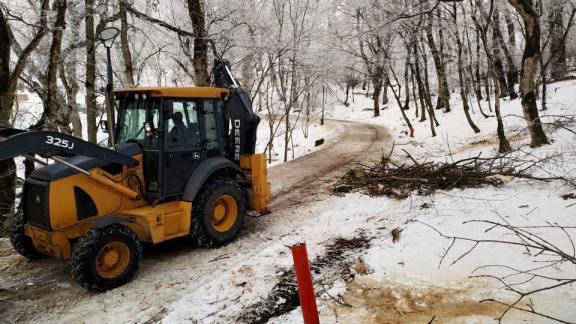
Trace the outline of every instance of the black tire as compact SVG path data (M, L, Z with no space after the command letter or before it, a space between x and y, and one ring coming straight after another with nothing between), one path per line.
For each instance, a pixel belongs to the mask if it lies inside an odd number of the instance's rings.
M236 181L227 177L218 177L208 181L204 186L193 202L192 229L191 234L194 241L200 246L206 246L223 245L235 239L239 234L243 226L247 208L247 199L244 191ZM226 195L233 197L237 207L237 216L231 228L225 231L217 231L212 223L212 215L214 204L218 198Z
M15 214L14 218L10 233L10 240L11 244L17 253L25 257L30 260L36 260L45 256L36 250L33 244L32 239L25 234L24 227L26 223L22 210L21 209Z
M132 278L138 269L142 253L142 249L141 244L136 235L128 228L118 225L114 225L104 228L93 228L78 240L78 242L74 245L70 262L70 271L75 280L83 287L88 290L96 292L103 292L115 288L124 284ZM113 277L104 277L99 272L97 264L97 260L100 256L111 244L116 244L125 247L129 250L127 266L123 267L121 273L113 274Z

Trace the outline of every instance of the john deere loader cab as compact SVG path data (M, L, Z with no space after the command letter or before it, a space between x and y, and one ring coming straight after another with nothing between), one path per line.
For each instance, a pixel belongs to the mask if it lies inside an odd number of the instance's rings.
M144 164L144 178L146 185L146 197L150 199L163 198L183 194L187 181L199 165L207 159L215 157L228 157L229 145L227 138L228 131L224 119L224 97L229 92L225 89L213 88L150 88L148 89L137 89L119 90L115 93L119 103L119 113L115 139L117 145L125 143L138 143L142 148Z
M116 149L109 149L63 134L48 132L32 132L0 127L0 160L20 155L42 164L47 164L36 156L50 158L56 162L35 170L25 181L23 196L23 212L16 215L10 241L17 252L32 260L46 254L68 261L73 276L85 289L102 291L116 287L128 281L137 270L140 259L142 242L157 243L180 237L188 237L201 245L211 246L230 242L239 234L247 211L262 213L266 211L269 195L265 155L255 153L256 131L259 120L244 92L232 75L228 61L217 60L214 65L215 87L115 89L112 94L117 103L118 113L110 129Z

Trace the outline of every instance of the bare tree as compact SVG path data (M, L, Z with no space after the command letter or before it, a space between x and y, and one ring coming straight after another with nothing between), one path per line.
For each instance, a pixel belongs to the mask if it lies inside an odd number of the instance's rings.
M538 147L548 143L548 140L541 123L538 111L536 97L536 74L540 53L540 36L541 36L539 19L532 0L509 0L510 4L514 7L522 18L524 23L525 35L525 47L522 61L521 84L523 113L528 124L528 128L531 138L531 147Z
M83 136L83 128L79 113L80 108L77 100L77 96L80 90L78 70L79 60L78 49L85 44L81 36L81 25L83 18L83 14L81 10L81 2L77 1L73 1L68 4L69 19L67 31L70 35L70 43L67 48L63 50L60 64L59 73L60 80L65 89L66 95L66 111L69 115L72 126L72 135L79 138Z
M385 80L387 64L386 62L387 52L390 45L391 35L383 30L375 27L382 23L383 19L381 15L382 11L379 2L374 2L372 7L362 7L356 9L356 27L359 46L359 53L364 63L369 78L373 86L373 92L372 97L373 101L374 117L380 116L380 97Z
M135 86L134 71L131 51L130 48L128 32L129 25L128 24L127 11L126 4L124 0L120 0L119 9L121 25L120 32L120 44L124 65L124 77L127 85L131 87Z
M34 127L36 129L42 129L56 131L60 130L70 134L71 132L67 118L61 118L64 110L63 105L62 98L58 88L57 81L58 70L61 65L61 54L62 38L66 25L66 9L67 5L66 0L58 0L54 2L53 8L56 12L56 19L54 23L54 27L52 33L52 39L49 52L49 58L46 76L46 95L43 113L39 121Z
M4 14L3 8L0 6L0 125L11 125L13 121L12 118L12 111L16 95L16 89L19 78L23 72L29 58L32 53L40 43L48 31L45 13L42 13L38 21L34 26L34 30L35 34L26 46L22 48L16 42L10 25ZM5 232L10 226L14 209L16 181L16 166L13 159L0 161L0 232ZM14 68L10 69L12 47L16 47L18 55ZM42 1L42 8L48 8L48 0Z
M87 124L88 142L96 143L97 126L96 122L98 111L96 99L96 55L95 48L96 44L94 10L94 0L85 0L85 27L86 49L86 60L85 83L85 101L87 120Z
M188 0L188 8L191 21L192 21L194 45L193 53L193 65L194 67L196 86L208 86L210 83L210 79L208 71L208 38L205 21L204 1L200 0Z
M514 99L518 98L515 88L515 86L518 82L518 72L510 51L505 41L500 28L500 17L499 10L494 10L493 24L494 46L497 47L499 46L503 50L507 65L507 70L506 89L510 99Z
M457 49L458 74L459 78L460 92L463 105L463 109L465 114L466 119L469 125L475 133L479 133L480 130L473 121L470 115L470 107L468 103L468 83L465 79L464 59L463 50L463 45L462 40L458 26L458 8L456 4L453 4L452 13L451 13L455 27L453 33L456 40Z
M495 93L495 107L494 111L497 119L497 134L499 142L498 153L505 153L511 151L511 147L507 138L506 137L500 110L501 94L501 88L500 75L497 71L497 67L494 61L493 55L495 52L490 50L490 45L488 39L488 33L494 9L494 2L491 0L489 9L487 15L484 11L481 0L476 0L476 10L480 12L481 17L477 18L475 14L472 14L472 18L479 33L487 60L489 73L494 81ZM492 47L497 47L497 43L496 46L492 43ZM478 18L482 19L481 23Z
M433 15L431 11L428 15L428 21L425 26L426 30L426 35L427 43L431 51L437 74L437 78L439 87L438 92L438 101L436 109L445 109L445 113L450 111L450 93L446 73L446 68L439 49L437 45L433 35ZM437 21L440 23L440 20ZM442 28L440 25L440 29Z

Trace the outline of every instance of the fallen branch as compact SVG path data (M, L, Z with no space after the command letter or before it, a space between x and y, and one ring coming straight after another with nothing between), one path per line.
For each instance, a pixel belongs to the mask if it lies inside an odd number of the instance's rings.
M559 180L574 185L568 180L563 177L554 175L547 176L536 176L529 173L533 168L538 168L541 161L525 160L514 157L511 153L491 158L484 158L480 156L472 157L450 162L419 162L408 151L402 150L411 163L398 164L391 160L392 150L387 156L383 156L380 160L372 163L358 164L355 168L348 171L344 176L340 177L334 186L333 191L337 193L345 193L359 190L371 196L387 196L400 199L406 198L415 191L421 194L430 194L437 190L450 190L456 188L477 188L487 185L500 186L513 178L519 178L540 181L548 181Z

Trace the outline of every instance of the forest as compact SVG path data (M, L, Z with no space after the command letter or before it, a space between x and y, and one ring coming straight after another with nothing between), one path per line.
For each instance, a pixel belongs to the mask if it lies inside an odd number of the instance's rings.
M338 295L337 283L342 276L367 275L404 270L404 256L385 240L391 232L395 241L413 239L405 257L440 266L457 250L453 265L463 263L473 272L504 263L505 255L493 263L486 252L478 259L485 263L470 265L463 260L484 243L503 243L507 248L521 246L532 261L551 256L542 269L559 272L542 274L533 264L524 268L509 266L510 275L489 273L515 298L484 298L505 308L475 307L473 315L497 314L499 322L513 310L568 324L575 312L569 309L571 294L553 315L532 305L531 295L574 284L574 246L573 205L576 120L574 105L576 98L576 0L78 0L0 0L0 126L32 131L50 131L70 135L104 147L111 146L105 123L109 118L107 51L109 47L114 89L149 87L212 87L214 60L227 59L261 120L257 151L265 154L270 171L277 226L251 220L239 246L255 244L261 252L251 252L245 263L234 263L236 273L252 278L243 267L276 272L255 288L270 290L267 300L231 275L219 289L242 296L216 311L220 295L206 276L199 285L213 301L176 293L169 310L148 305L141 320L187 321L192 314L209 322L262 322L292 313L297 294L282 281L295 276L281 261L265 259L270 238L259 237L258 231L281 237L270 254L303 237L323 248L326 254L314 255L313 267L327 276L317 297L325 296L321 314L339 316L333 307L358 311ZM0 161L0 255L16 214L22 211L22 189L25 179L39 166L38 159L22 157ZM414 313L393 306L382 316L380 306L364 301L361 308L384 322L404 315L404 321L434 321L437 313ZM234 248L226 245L221 256L207 256L202 249L184 257L187 262L200 259L199 271L212 272L211 266L225 268ZM396 299L395 294L363 287L360 299ZM100 39L102 31L114 26L119 33L110 43ZM395 262L391 271L375 254L385 250ZM516 288L533 280L547 282L522 292ZM183 280L177 262L168 276L173 281ZM464 226L471 225L485 234L474 239ZM509 277L534 275L524 282L510 284ZM52 319L78 320L72 315L52 314ZM449 215L459 212L465 225L456 224ZM301 215L294 221L277 221L290 213ZM550 242L557 236L568 240L558 247ZM334 217L345 213L358 217L356 221ZM498 229L506 232L495 239L486 238ZM464 310L468 304L450 304L445 307ZM460 242L472 244L470 250L456 248ZM374 217L389 213L399 221ZM438 248L428 256L420 252L430 247ZM348 298L355 291L346 280ZM132 295L147 293L137 285ZM120 320L131 321L129 309ZM357 313L343 319L355 323ZM102 321L111 320L92 308ZM518 205L512 216L502 216ZM15 286L20 277L10 274ZM163 288L162 278L152 277ZM49 295L49 284L40 287ZM58 267L51 268L59 279ZM303 217L315 213L318 219ZM504 255L523 254L517 250ZM3 299L0 285L0 312ZM83 296L77 307L89 297Z
M97 36L105 27L118 26L120 34L113 48L115 87L209 85L211 59L223 57L232 62L257 109L268 122L271 137L283 135L283 148L276 148L287 162L291 136L299 119L305 127L321 115L328 96L348 105L352 93L360 89L372 98L374 116L379 116L390 100L396 101L406 116L411 108L420 121L430 123L430 136L435 136L444 113L461 114L471 129L481 132L469 115L475 105L484 117L495 116L500 153L510 150L501 119L500 100L520 98L534 148L548 142L539 120L537 101L546 109L546 83L564 78L569 64L573 63L573 24L576 7L572 1L493 0L439 1L432 0L382 1L277 0L269 1L137 1L3 0L0 6L0 67L0 124L17 125L34 130L55 130L96 142L99 121L103 112L103 88L106 82L105 52ZM16 179L14 161L2 162L0 182L2 201L1 215L10 215L14 207ZM43 108L34 112L20 111L18 94L23 91L39 97ZM449 99L454 96L460 97L464 104L462 112L452 112ZM410 120L405 117L407 127L413 132ZM488 102L488 110L482 106L482 100Z

